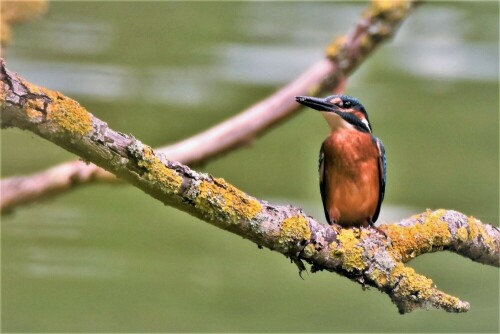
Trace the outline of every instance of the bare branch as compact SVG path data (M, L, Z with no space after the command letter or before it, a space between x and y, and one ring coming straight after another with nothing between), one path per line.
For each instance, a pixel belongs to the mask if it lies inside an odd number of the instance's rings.
M16 207L22 205L29 204L41 199L50 197L53 193L57 194L81 184L83 185L88 184L97 179L109 177L109 180L118 180L113 175L101 168L93 164L88 164L79 160L60 164L38 173L27 176L10 177L0 181L0 191L1 195L0 206L2 214L8 213Z
M301 109L294 99L296 95L316 95L324 91L341 91L348 75L372 53L382 42L386 41L394 34L401 23L410 13L416 1L374 1L371 6L367 9L351 32L334 40L327 48L327 59L319 60L295 80L269 97L245 110L239 114L197 135L177 143L159 149L158 152L164 153L169 159L193 166L197 164L206 162L230 151L246 145L269 130L278 123L297 113ZM1 192L8 195L0 199L0 210L4 213L19 205L27 204L41 198L62 193L75 187L95 181L106 182L115 180L114 176L94 166L76 162L68 162L39 173L28 176L7 178L1 181ZM61 170L65 173L55 178L46 178L55 170Z
M133 137L114 131L74 101L57 92L32 85L6 69L2 61L0 69L2 90L0 98L1 106L1 127L16 127L30 131L108 170L157 199L223 229L239 235L259 245L281 253L293 260L301 270L305 268L302 261L310 263L312 272L325 270L338 273L365 286L372 286L389 295L401 314L419 308L437 307L450 312L465 312L470 308L468 303L438 290L430 279L415 272L412 268L407 267L403 264L422 253L443 250L450 250L485 264L500 266L500 230L456 212L443 210L429 211L394 225L384 225L380 227L384 232L362 228L342 229L339 225L330 226L318 223L300 209L289 206L277 206L250 196L224 181L195 171L177 162L173 162Z

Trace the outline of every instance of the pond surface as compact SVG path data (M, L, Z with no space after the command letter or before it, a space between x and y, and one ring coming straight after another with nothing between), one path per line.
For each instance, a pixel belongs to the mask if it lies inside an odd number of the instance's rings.
M294 265L283 257L159 203L128 185L92 185L50 200L17 210L14 214L2 217L2 330L10 332L156 332L402 332L499 332L499 269L481 265L457 255L443 252L420 257L409 264L434 280L438 288L471 302L471 311L458 315L432 310L400 316L388 298L374 289L366 291L343 277L328 273L308 274L301 280ZM117 131L130 133L151 146L163 146L210 127L274 92L323 56L324 46L335 36L345 33L364 9L364 3L294 2L52 2L44 18L14 27L14 42L3 52L8 67L34 83L60 91L72 97ZM378 50L350 79L346 93L358 97L368 110L375 134L385 142L388 158L388 179L386 197L379 222L388 223L431 208L452 208L499 226L499 23L497 2L425 3L405 22L395 39ZM318 148L329 130L317 113L304 111L245 148L198 168L222 178L254 196L278 203L288 203L305 208L310 215L323 220L316 171ZM29 133L10 129L1 131L2 176L31 173L76 157Z

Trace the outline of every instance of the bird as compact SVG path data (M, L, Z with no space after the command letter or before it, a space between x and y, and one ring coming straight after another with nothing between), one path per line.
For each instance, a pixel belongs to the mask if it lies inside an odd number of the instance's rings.
M324 211L328 225L337 224L344 228L359 227L373 227L379 216L381 205L385 195L386 177L386 159L385 148L381 140L372 135L372 128L366 110L357 98L345 95L332 95L324 98L320 98L305 96L296 96L296 101L303 105L321 112L330 127L330 134L322 143L319 156L319 176L320 190Z

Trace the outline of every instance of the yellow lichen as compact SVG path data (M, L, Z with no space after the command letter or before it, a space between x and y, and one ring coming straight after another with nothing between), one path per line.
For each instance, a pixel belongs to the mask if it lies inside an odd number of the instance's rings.
M329 245L330 249L330 256L335 257L340 257L344 254L344 250L340 245L335 242L333 242Z
M310 243L309 244L305 246L303 252L306 257L311 257L315 254L317 253L316 246L314 244Z
M480 236L481 236L482 242L487 245L489 249L495 249L495 245L494 240L486 231L481 223L473 217L471 216L472 217L468 217L468 222L470 234L469 233L469 237L472 241Z
M468 237L468 233L466 228L465 227L461 227L457 229L456 234L457 238L462 242L463 242L467 241Z
M250 220L256 216L262 209L260 202L255 199L250 197L241 191L227 183L222 179L215 179L214 182L208 181L202 181L198 188L199 193L196 199L195 205L200 208L210 215L212 219L217 219L217 217L221 215L230 219L230 222L235 223L241 220Z
M90 113L77 102L63 95L56 91L53 91L33 85L28 82L21 79L21 83L25 86L28 92L36 96L44 96L48 98L48 101L42 97L30 100L26 105L24 109L27 116L32 119L41 117L41 110L45 111L47 120L58 129L76 135L82 136L87 134L92 131L92 118Z
M387 20L392 21L398 21L404 18L411 6L411 2L407 0L373 0L372 5L364 15L366 17L383 17Z
M346 38L345 36L340 36L335 39L329 44L327 46L325 51L326 55L329 59L335 59L341 51L345 46Z
M7 84L5 82L1 81L0 82L1 87L0 92L0 102L1 102L3 106L3 104L7 96L7 92L9 88Z
M66 97L62 96L58 99L53 100L49 104L46 110L47 114L47 120L51 121L52 124L63 130L72 134L83 135L87 134L92 131L92 121L91 114L89 113L75 101Z
M287 218L282 222L281 229L281 234L279 240L279 244L295 244L299 243L304 240L309 240L311 236L311 232L310 230L309 223L305 217L301 216L293 216L288 218Z
M159 158L155 156L152 148L148 146L145 146L142 158L138 161L138 165L146 171L144 175L148 180L160 181L163 191L170 193L177 193L177 192L181 186L183 180L181 176L175 171L167 167Z
M372 0L372 3L374 7L381 11L385 11L392 10L400 8L407 8L409 4L409 1L405 0Z
M473 240L477 238L480 234L479 227L479 225L475 223L475 219L471 216L472 217L468 217L468 223L470 234L470 239Z
M390 275L390 286L394 288L392 291L396 300L401 313L409 312L418 307L425 307L434 306L439 307L456 312L466 312L469 308L469 303L461 301L457 298L446 294L436 289L432 280L415 272L413 268L405 267L402 263L398 263Z
M360 41L360 45L363 50L368 50L373 48L374 44L375 43L373 38L369 35L365 35ZM380 30L379 33L381 33Z
M367 267L362 258L364 249L360 245L360 240L368 235L366 231L361 231L356 228L351 228L349 229L342 229L337 236L337 240L341 244L337 247L334 241L330 246L330 255L338 257L342 257L342 268L348 271L358 270L360 271Z
M447 309L457 309L461 311L462 312L467 311L469 307L467 302L463 302L458 298L450 295L444 294L440 294L439 297L439 304L442 308Z
M432 280L422 275L416 273L414 269L409 267L405 267L402 263L398 263L392 272L391 277L391 282L399 282L397 287L398 291L398 295L405 297L414 296L420 300L424 300L427 299L434 294L434 285Z
M403 227L396 225L388 225L384 226L383 230L392 241L394 249L403 257L403 261L406 262L422 253L429 252L441 248L449 244L452 236L448 228L448 224L440 219L446 210L438 210L434 211L428 211L420 215L411 217L423 223L416 223L412 225Z
M43 113L39 110L42 110L43 106L43 102L39 100L29 100L24 107L24 111L29 119L36 122L41 121L43 118Z
M368 274L367 276L379 287L384 286L386 286L388 279L386 273L378 269L375 269L369 273Z
M443 215L447 212L445 211L447 210L441 209L430 213L425 221L424 226L426 229L432 233L433 238L432 242L435 244L445 245L449 243L451 239L451 232L450 234L448 223L442 220Z

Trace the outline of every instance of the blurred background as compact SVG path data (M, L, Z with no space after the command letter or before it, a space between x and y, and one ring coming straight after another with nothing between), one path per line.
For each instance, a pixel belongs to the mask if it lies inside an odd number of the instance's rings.
M280 254L259 249L253 244L160 203L128 185L91 185L42 203L21 208L1 219L2 330L8 332L284 332L499 332L499 270L447 252L424 255L408 264L433 280L440 289L472 303L467 314L449 314L440 310L416 311L401 317L387 296L373 289L366 291L342 276L323 272L299 277L297 268ZM75 99L116 130L132 134L143 142L156 147L171 143L210 127L276 91L322 57L326 44L352 27L368 3L292 2L51 2L47 15L14 28L12 44L3 52L8 68L34 83L60 91ZM349 80L346 93L358 97L368 110L375 134L385 142L388 159L388 179L386 197L379 222L389 223L430 208L454 209L499 226L499 4L495 2L424 3L405 22L394 40L377 51ZM323 220L316 167L319 147L329 130L318 113L304 111L245 148L198 168L226 180L250 194L275 203L288 203L301 207L319 220ZM2 177L35 172L75 157L52 144L20 130L1 130Z

